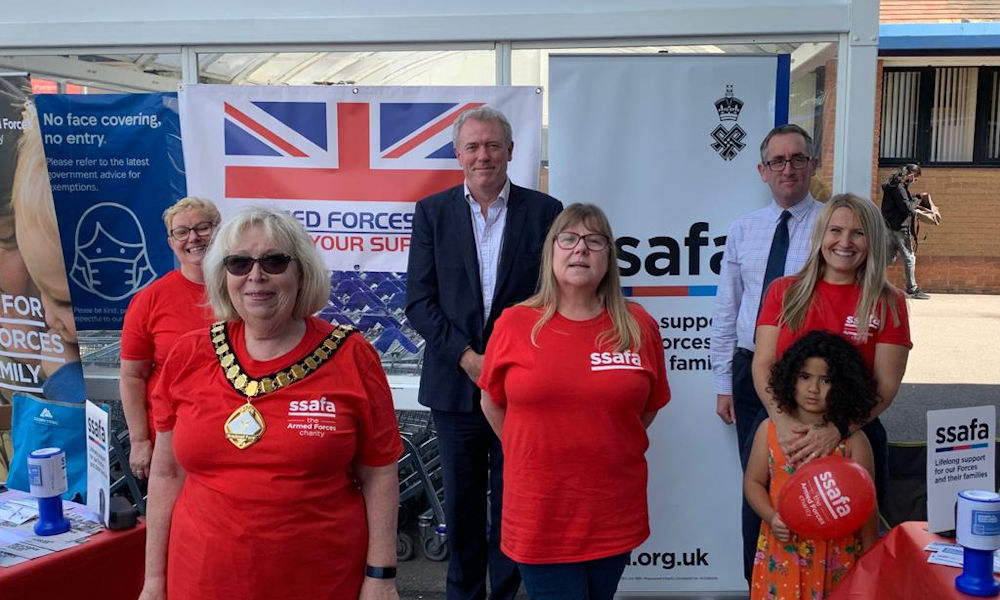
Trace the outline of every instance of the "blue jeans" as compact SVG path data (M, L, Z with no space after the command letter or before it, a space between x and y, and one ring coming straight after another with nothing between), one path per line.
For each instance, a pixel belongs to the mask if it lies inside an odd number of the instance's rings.
M897 254L902 257L904 272L906 289L907 293L911 293L918 288L915 277L915 253L913 249L910 229L905 226L900 230L890 230L889 251L889 264L895 261Z
M612 600L629 557L629 552L605 558L583 562L548 564L532 564L518 563L525 589L532 600Z

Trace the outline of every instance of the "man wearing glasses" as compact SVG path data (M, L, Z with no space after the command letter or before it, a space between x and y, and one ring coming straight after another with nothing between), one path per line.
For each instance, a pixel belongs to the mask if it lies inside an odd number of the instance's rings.
M437 430L445 493L444 503L450 556L446 592L446 600L481 600L485 598L488 565L492 600L513 600L521 583L517 566L499 550L502 489L502 457L500 443L483 415L477 385L487 341L501 310L532 295L537 281L543 240L562 205L550 196L512 184L506 174L513 150L512 129L504 114L488 106L464 111L453 126L454 151L465 175L465 183L419 201L415 208L407 273L406 314L414 328L426 340L418 400L431 409Z
M755 423L764 409L753 385L751 366L753 356L755 323L766 288L777 277L798 273L809 255L812 230L822 205L810 196L809 187L816 165L812 137L798 125L787 124L773 128L760 145L761 161L757 168L762 181L770 188L772 200L768 205L738 218L730 227L726 245L713 318L713 333L711 348L718 416L728 425L735 421L742 468L746 469ZM744 569L746 579L750 580L760 520L744 500L743 512Z

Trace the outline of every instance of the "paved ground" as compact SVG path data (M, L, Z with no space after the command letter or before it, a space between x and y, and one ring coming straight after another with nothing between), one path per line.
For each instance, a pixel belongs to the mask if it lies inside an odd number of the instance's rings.
M890 441L918 441L926 439L926 410L993 404L1000 406L1000 296L935 294L928 300L913 300L909 302L911 333L914 343L901 389L894 403L883 415Z

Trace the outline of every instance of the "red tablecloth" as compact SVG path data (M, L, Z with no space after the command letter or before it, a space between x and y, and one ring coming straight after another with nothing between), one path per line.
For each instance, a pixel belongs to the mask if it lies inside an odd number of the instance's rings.
M973 600L977 597L958 592L955 587L955 579L962 569L927 563L929 553L922 549L929 543L934 541L955 542L940 536L927 532L925 522L908 522L895 527L877 544L863 556L845 580L828 596L827 600L945 600L952 599Z
M141 523L136 528L120 532L104 531L89 538L87 542L76 547L22 563L14 567L0 568L0 600L136 600L143 584L145 528Z

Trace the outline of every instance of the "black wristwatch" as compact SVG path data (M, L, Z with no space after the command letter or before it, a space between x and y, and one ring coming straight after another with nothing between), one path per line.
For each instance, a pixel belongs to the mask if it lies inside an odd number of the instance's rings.
M397 571L396 567L378 567L367 565L365 571L366 577L377 579L395 579Z

